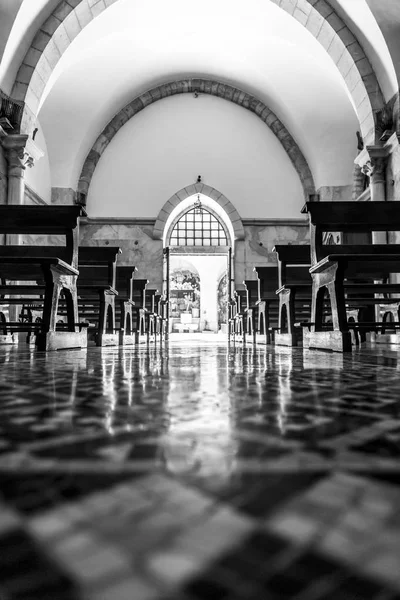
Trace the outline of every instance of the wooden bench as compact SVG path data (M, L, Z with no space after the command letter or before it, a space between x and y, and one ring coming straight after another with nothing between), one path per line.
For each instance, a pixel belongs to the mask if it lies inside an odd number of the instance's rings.
M257 275L258 291L257 310L258 308L257 321L256 342L263 345L272 344L274 341L274 334L278 327L278 314L279 301L275 291L278 289L278 267L275 265L269 265L262 267L257 266L253 269Z
M117 256L122 252L119 247L104 246L100 247L94 246L80 247L78 260L79 276L77 282L78 308L79 319L89 326L89 335L93 333L97 346L118 345L118 336L115 323L115 298L118 294L115 288ZM57 314L57 319L62 318L67 315L66 301L60 298ZM31 286L31 294L44 293L44 288L38 281L39 285ZM24 307L30 308L27 299L29 293L26 287L24 301ZM40 301L35 299L36 308L40 309ZM90 321L95 322L92 329L90 325Z
M235 318L237 310L237 305L236 298L233 291L233 296L229 298L228 303L228 343L234 341L235 331Z
M159 293L157 289L152 289L147 288L145 294L145 303L147 326L148 338L148 342L157 342L157 329L158 311L158 307L156 303L156 296L159 296Z
M135 329L135 320L134 311L135 303L133 299L133 287L134 277L137 270L136 266L117 265L116 278L116 287L118 291L118 299L116 313L119 324L120 345L130 346L135 344L137 340L137 333Z
M234 297L236 304L234 319L234 341L244 341L245 337L245 321L246 315L245 311L247 304L247 294L245 289L236 289L234 292Z
M400 245L347 244L325 245L323 241L325 232L368 233L375 231L400 231L400 202L307 202L301 212L309 214L311 250L312 304L310 331L304 331L304 346L343 352L351 352L352 344L350 329L354 327L364 331L371 330L378 331L387 328L387 324L377 321L349 325L346 312L345 283L348 295L352 290L355 294L381 293L396 294L400 289L400 285L386 283L392 273L400 273ZM328 329L323 320L324 301L326 294L330 302L332 317L332 326ZM365 303L385 303L384 298L364 298ZM392 328L398 327L399 323L391 323ZM381 282L379 286L373 284L377 281Z
M22 304L17 297L27 295L38 296L43 309L41 323L34 323L8 320L5 327L3 311L1 342L8 343L15 340L14 333L36 331L36 343L39 350L54 350L70 348L81 348L87 346L87 330L79 324L77 294L79 226L79 219L86 214L81 206L49 206L1 205L0 210L0 233L10 236L24 235L33 236L64 236L66 246L20 245L0 246L0 277L1 281L0 300L2 305ZM60 297L65 297L67 323L62 326L57 324L57 315ZM28 281L43 283L42 290L43 300L37 290L33 291ZM15 282L23 282L20 288Z
M155 302L156 328L156 337L160 343L168 341L168 303L164 295L157 293L154 298Z
M136 343L148 343L148 325L147 320L146 297L146 289L149 282L147 279L134 279L132 283L132 296L134 303L134 311L136 315L135 323L136 339Z
M243 342L249 341L252 343L256 343L257 321L258 309L259 287L258 278L253 280L248 280L242 281L246 291L245 323L244 328L244 335Z
M161 331L161 339L163 342L167 342L169 338L169 301L166 295L162 294L158 302L158 312L160 317Z
M310 327L312 295L312 280L309 270L311 266L311 250L309 245L278 245L272 250L277 253L278 261L279 288L276 292L279 296L279 328L275 335L275 343L279 345L292 346L302 345L304 325ZM366 284L353 283L345 279L344 286L347 318L352 339L352 344L357 346L365 337L365 332L357 330L366 319L371 321L371 305L379 301L371 299L378 288L368 288ZM326 309L327 301L324 301L324 315L331 315ZM378 300L384 304L386 300ZM383 287L387 290L387 283ZM387 326L390 328L390 321Z
M302 344L303 334L303 328L295 325L298 320L302 321L310 320L312 295L312 280L309 270L311 265L310 252L310 245L276 245L273 249L277 256L278 262L278 286L276 293L279 299L279 317L278 330L275 334L275 344L293 347Z
M118 294L116 287L117 257L122 253L120 247L102 246L80 246L78 262L79 267L78 288L78 304L80 319L92 319L96 321L95 332L95 341L97 346L117 346L120 340L116 325L115 301Z

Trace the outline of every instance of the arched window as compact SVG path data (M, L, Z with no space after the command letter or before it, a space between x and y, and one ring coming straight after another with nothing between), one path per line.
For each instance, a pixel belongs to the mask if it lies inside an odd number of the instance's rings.
M227 236L224 228L218 219L213 214L203 207L199 208L193 208L183 214L175 224L171 232L170 241L170 246L228 246Z

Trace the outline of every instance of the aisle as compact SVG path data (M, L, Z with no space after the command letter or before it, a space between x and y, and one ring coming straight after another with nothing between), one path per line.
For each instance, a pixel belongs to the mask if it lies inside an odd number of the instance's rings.
M40 354L0 347L0 425L0 597L24 599L187 600L218 598L253 600L292 598L302 600L355 597L384 600L400 597L400 577L397 563L400 550L400 454L399 353L394 350L367 350L348 356L290 349L244 348L205 336L200 340L172 340L167 348L107 349Z

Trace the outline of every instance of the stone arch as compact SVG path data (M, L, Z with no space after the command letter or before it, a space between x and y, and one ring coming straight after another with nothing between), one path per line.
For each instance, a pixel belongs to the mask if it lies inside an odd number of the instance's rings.
M214 207L207 204L205 210L215 217L222 227L226 236L228 246L233 246L234 241L236 238L235 234L232 236L229 228L227 224L220 214L218 214ZM184 209L175 216L168 226L168 230L163 229L163 240L170 241L171 235L175 226L182 218L189 209L190 211L190 207ZM166 245L170 245L168 242ZM227 211L226 207L224 210Z
M235 240L244 240L244 227L240 216L236 209L229 199L216 189L203 183L195 183L183 188L170 197L163 206L159 213L153 229L153 238L161 240L163 239L164 230L168 219L172 211L183 201L189 197L197 193L201 193L215 201L227 214L231 222L233 228Z
M78 192L86 197L95 170L101 156L118 131L132 118L147 106L162 99L176 94L197 92L217 96L230 101L254 113L268 126L278 139L285 150L298 174L302 183L305 199L311 194L315 193L315 187L313 177L307 161L299 146L280 120L263 102L241 90L232 86L215 81L198 78L189 78L164 84L150 90L136 98L122 109L108 124L97 139L85 160L78 184Z
M270 0L291 15L298 21L313 35L326 51L336 65L343 78L355 105L363 138L367 144L375 144L375 121L374 114L382 110L385 105L385 102L381 88L371 63L360 44L344 21L327 0Z
M270 0L303 25L320 43L336 64L345 82L354 101L360 123L361 132L366 143L375 143L375 126L374 113L382 109L384 105L384 98L378 81L372 66L363 49L343 20L326 0ZM75 38L90 22L118 0L62 0L37 32L18 71L11 96L16 100L25 101L25 107L21 128L22 132L29 132L33 126L40 100L50 75L61 56Z

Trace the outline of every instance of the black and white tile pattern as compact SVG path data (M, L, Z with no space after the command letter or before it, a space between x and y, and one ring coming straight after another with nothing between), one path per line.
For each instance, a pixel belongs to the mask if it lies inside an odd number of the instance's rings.
M0 600L168 600L282 600L393 600L400 597L400 404L398 392L400 380L400 349L367 348L348 356L290 349L228 347L220 342L170 343L169 348L110 348L42 354L20 348L0 346Z

